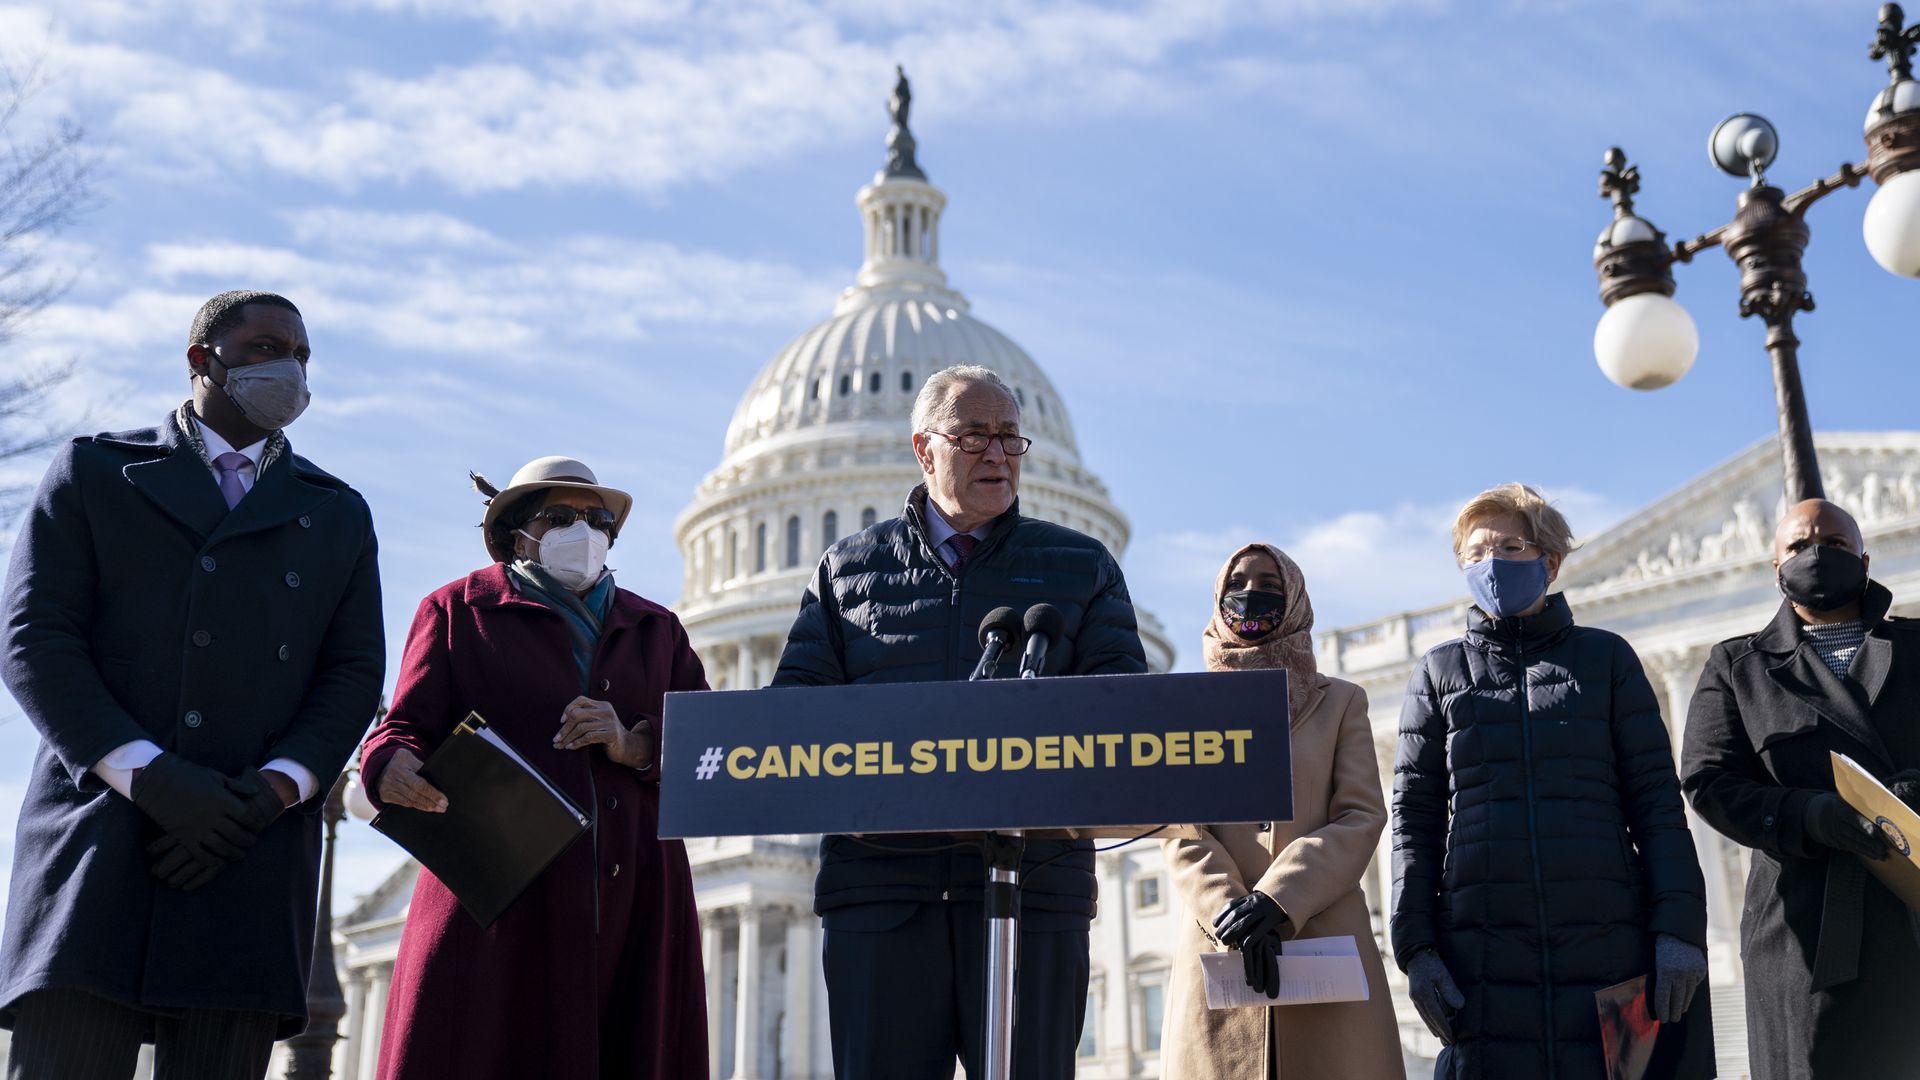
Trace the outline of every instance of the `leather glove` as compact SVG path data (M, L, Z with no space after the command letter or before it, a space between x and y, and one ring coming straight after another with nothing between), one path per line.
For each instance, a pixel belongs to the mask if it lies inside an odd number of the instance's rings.
M1655 976L1650 997L1655 1020L1661 1023L1672 1023L1681 1019L1708 972L1707 957L1703 950L1671 935L1657 934L1655 942Z
M1893 774L1885 780L1885 784L1903 803L1920 812L1920 769L1906 769Z
M251 769L225 781L226 788L243 801L244 809L241 823L256 837L284 812L286 807L279 794L263 773L256 769Z
M1820 793L1807 804L1804 814L1804 827L1809 838L1827 847L1856 854L1864 858L1878 860L1886 855L1886 847L1877 827L1859 814L1835 793Z
M1287 915L1274 900L1256 890L1227 903L1212 920L1215 939L1229 947L1241 947L1243 943L1278 932L1287 921Z
M240 858L255 842L255 834L245 825L247 804L227 787L227 778L215 770L194 763L175 753L163 753L142 769L129 791L134 804L161 826L163 832L198 862L231 861Z
M1240 947L1247 980L1252 989L1272 999L1277 998L1279 990L1278 958L1280 951L1280 938L1273 933L1243 942Z
M1409 995L1417 1011L1432 1033L1444 1043L1451 1044L1453 1040L1452 1021L1458 1009L1464 1006L1464 998L1437 952L1429 948L1419 951L1408 963Z

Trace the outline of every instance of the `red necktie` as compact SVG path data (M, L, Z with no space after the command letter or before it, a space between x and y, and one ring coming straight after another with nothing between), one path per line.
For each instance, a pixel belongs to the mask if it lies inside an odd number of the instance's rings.
M956 558L952 565L952 569L957 573L961 571L968 561L971 553L978 543L977 538L965 533L956 533L947 540L948 546L956 553Z

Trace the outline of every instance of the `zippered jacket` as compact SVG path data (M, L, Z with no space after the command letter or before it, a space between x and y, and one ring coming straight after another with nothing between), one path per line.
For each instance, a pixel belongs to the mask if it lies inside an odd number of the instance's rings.
M1022 611L1042 601L1060 609L1067 628L1047 653L1044 675L1125 674L1147 671L1134 610L1118 564L1100 541L1060 525L1020 516L1017 503L997 519L957 575L927 543L925 485L909 494L903 514L838 541L825 552L791 629L773 686L964 680L982 655L977 629L988 612L1003 605ZM815 904L820 914L855 904L980 899L986 872L975 846L953 847L950 838L892 835L874 838L883 848L838 835L823 838ZM1022 903L1028 909L1091 917L1096 893L1090 843L1038 840L1027 845ZM1003 660L1003 674L1017 658Z
M1686 821L1667 728L1638 658L1625 640L1608 631L1575 625L1565 598L1555 593L1538 615L1495 620L1472 608L1466 636L1433 647L1417 664L1403 705L1392 803L1395 885L1391 929L1394 957L1403 970L1421 949L1436 949L1467 1000L1454 1021L1453 1076L1584 1080L1605 1075L1594 991L1653 971L1653 938L1661 932L1705 948L1704 881ZM1697 1002L1688 1022L1705 1021Z

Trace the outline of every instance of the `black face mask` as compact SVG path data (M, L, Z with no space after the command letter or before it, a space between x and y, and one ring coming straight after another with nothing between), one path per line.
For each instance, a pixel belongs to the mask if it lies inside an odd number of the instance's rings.
M1286 600L1284 594L1263 590L1240 590L1222 594L1220 608L1227 622L1240 637L1250 640L1264 638L1279 628L1286 610Z
M1781 591L1792 602L1811 611L1822 612L1841 608L1860 599L1868 581L1866 563L1861 556L1836 547L1819 546L1804 550L1778 565L1778 580Z

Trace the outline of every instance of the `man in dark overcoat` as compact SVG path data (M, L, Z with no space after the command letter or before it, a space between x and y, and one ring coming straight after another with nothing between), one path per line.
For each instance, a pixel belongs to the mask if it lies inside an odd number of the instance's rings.
M302 1029L317 900L321 803L377 708L385 661L375 543L369 510L356 491L293 453L282 430L306 405L307 334L297 308L276 294L233 292L210 299L192 323L187 352L193 397L156 427L74 439L55 455L17 538L4 590L4 681L42 738L20 814L0 964L0 1024L13 1029L8 1077L125 1080L144 1041L155 1042L157 1076L218 1080L262 1077L273 1041Z
M1741 931L1754 1080L1920 1076L1920 1041L1913 1034L1913 1006L1920 1001L1920 922L1862 861L1889 857L1880 833L1836 795L1831 752L1845 754L1913 804L1920 795L1920 623L1888 616L1892 594L1867 576L1868 557L1855 519L1833 503L1813 499L1792 507L1775 532L1774 565L1784 601L1765 630L1715 645L1690 706L1683 756L1683 787L1703 820L1753 851Z
M976 633L983 617L997 606L1052 602L1065 616L1065 629L1047 652L1044 675L1146 672L1135 614L1116 560L1098 540L1061 526L1020 515L1016 495L1020 459L1031 443L1020 434L1019 400L994 372L979 366L955 366L930 376L912 408L912 446L927 481L908 495L903 515L836 542L824 555L789 635L773 685L817 685L966 679L982 652ZM824 965L835 1070L838 1079L950 1076L957 1055L974 1077L980 1074L985 868L978 845L943 836L891 835L882 838L824 837L814 899L825 928ZM1090 843L1036 840L1025 847L1013 1046L1015 1076L1028 1080L1072 1077L1089 978L1089 926L1096 894Z

